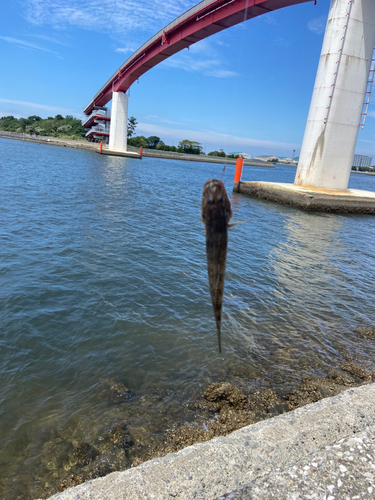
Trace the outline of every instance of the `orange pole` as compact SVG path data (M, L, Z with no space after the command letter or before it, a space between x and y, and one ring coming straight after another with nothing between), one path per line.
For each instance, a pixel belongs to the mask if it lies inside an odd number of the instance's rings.
M244 162L243 158L237 158L236 165L234 180L234 183L239 183L241 178L243 166L243 162Z
M142 158L143 148L141 145L139 152L141 158Z
M101 154L102 152L102 141L100 141L99 150Z

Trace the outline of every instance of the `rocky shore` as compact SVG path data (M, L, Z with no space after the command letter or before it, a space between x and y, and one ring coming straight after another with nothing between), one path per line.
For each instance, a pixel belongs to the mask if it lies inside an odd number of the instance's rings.
M375 456L374 451L375 429L375 384L369 384L358 388L346 390L340 394L238 430L225 437L219 437L204 443L192 445L176 453L169 453L162 458L157 458L127 471L117 472L54 495L50 500L84 500L165 499L169 498L213 500L236 499L267 499L272 498L300 500L310 498L333 500L337 498L372 498L375 490ZM244 403L244 399L237 391L215 385L209 392L208 398L225 395L227 401Z
M188 421L176 421L176 415L171 419L163 417L163 403L165 396L161 395L155 389L155 396L146 403L142 397L138 403L142 412L142 404L153 404L159 406L165 428L156 440L147 434L133 435L130 422L118 420L107 426L91 441L66 443L65 452L57 457L55 467L59 467L55 483L45 484L45 498L54 493L56 499L70 499L70 496L59 496L58 492L86 483L91 484L93 479L104 477L113 472L125 469L133 476L139 467L149 468L148 463L158 463L168 461L166 457L174 457L186 448L227 436L244 428L249 429L256 424L278 418L311 404L315 404L326 398L332 398L352 388L368 384L375 380L375 372L363 365L346 353L340 365L335 365L323 376L302 376L299 384L290 385L286 384L281 385L271 378L267 384L259 385L253 381L238 378L236 384L227 380L213 382L202 392L198 392L195 399L186 403L192 418ZM125 385L119 381L105 380L108 397L113 405L131 404L135 394ZM375 338L375 328L367 327L357 330L358 338L371 343ZM216 494L223 493L223 490L213 488ZM198 496L197 498L217 498L213 496ZM148 498L148 497L130 496L124 498ZM301 421L301 433L306 432ZM180 498L195 498L187 496L181 494ZM167 498L167 496L157 496L154 498ZM289 354L281 352L280 356Z

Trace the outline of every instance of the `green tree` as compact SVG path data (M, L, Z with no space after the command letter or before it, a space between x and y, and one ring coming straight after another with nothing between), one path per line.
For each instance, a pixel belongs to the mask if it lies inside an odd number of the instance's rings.
M128 145L135 147L141 147L146 148L148 147L148 143L146 138L143 136L135 136L137 137L132 137L128 139Z
M31 115L33 116L29 116L28 119L29 121L33 122L37 121L41 121L42 119L42 118L36 115Z
M46 119L34 115L27 118L28 119L23 118L17 119L12 116L4 117L0 118L0 129L2 130L46 136L77 138L85 137L86 132L82 125L81 121L71 115L67 115L64 119L61 115L57 115L55 118L49 117Z
M135 117L131 116L128 120L127 132L127 136L128 138L132 137L135 131L136 127L138 123Z
M151 149L155 149L160 141L161 140L160 137L155 136L151 136L146 139L147 141L148 146L147 147Z
M166 150L165 148L170 146L166 146L164 142L161 139L156 146L156 150Z
M216 150L209 153L208 152L208 156L225 157L226 157L226 156L225 152L221 149L220 151L216 151Z
M5 131L14 132L19 128L19 124L17 119L11 115L9 116L1 117L0 120L0 129Z
M183 140L179 142L178 147L178 151L183 153L190 154L200 154L203 152L203 148L201 144L195 141Z

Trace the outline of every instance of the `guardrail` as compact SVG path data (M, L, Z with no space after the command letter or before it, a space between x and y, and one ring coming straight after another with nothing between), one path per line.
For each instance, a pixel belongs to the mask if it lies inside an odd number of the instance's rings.
M98 111L94 111L83 121L82 122L83 127L94 117L98 117L100 120L100 117L105 118L109 118L111 117L111 113L110 110L109 110L105 112L100 110Z
M5 136L29 139L31 138L49 137L47 136L42 136L34 134L28 134L24 133L12 132L0 130L0 134L1 136Z

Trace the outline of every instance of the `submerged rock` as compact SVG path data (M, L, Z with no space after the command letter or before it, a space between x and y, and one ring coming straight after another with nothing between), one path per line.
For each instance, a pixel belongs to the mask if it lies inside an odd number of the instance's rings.
M181 411L181 400L175 398L173 390L163 391L153 388L150 395L133 399L132 405L115 408L114 415L95 437L78 445L76 440L65 446L68 458L64 463L64 479L60 476L54 487L60 490L97 477L101 477L116 470L123 470L151 459L173 453L185 447L220 436L224 436L240 428L340 393L349 387L354 387L375 379L375 373L355 364L353 359L359 360L347 352L341 359L344 363L329 371L326 376L314 377L303 377L298 385L278 376L276 372L266 380L256 380L250 377L222 377L229 381L211 383L203 394L197 394L196 399L184 405L185 410ZM112 402L121 403L132 398L132 393L124 384L108 380L104 398L109 396ZM144 416L144 407L150 405L157 409L159 417L154 416L140 431L139 426ZM135 404L137 409L135 416L138 420L137 425L128 417L129 410ZM199 385L195 391L200 392Z
M72 474L70 474L70 475L62 480L58 486L58 491L62 491L68 488L74 487L87 481L90 478L77 474L78 475Z
M88 465L96 459L99 454L95 447L92 446L88 443L82 443L75 449L72 455L72 459L74 460L74 464L79 467L84 467Z
M349 373L355 377L361 380L366 381L372 381L375 377L375 373L369 371L362 367L357 366L353 363L345 363L341 365L341 369Z
M369 340L373 340L375 337L375 327L360 327L362 328L358 328L356 331L361 337L366 339Z
M247 399L245 395L238 388L227 382L221 383L213 383L208 387L203 396L207 401L212 402L226 402L234 406L239 406L244 407L247 403Z
M124 384L120 383L115 383L110 386L110 398L112 402L117 403L121 403L126 401L132 398L133 394L130 389L127 388Z
M112 426L109 431L101 438L101 442L99 448L102 453L110 453L114 454L119 450L124 450L130 448L134 443L133 439L127 428L126 424L120 423Z
M337 370L331 370L326 377L302 377L302 383L295 388L291 393L286 395L286 399L291 410L301 407L307 404L314 403L324 398L334 396L345 390L349 387L357 386L356 380L348 373L344 373ZM347 372L350 372L349 366L353 365L350 362L342 366L342 368L347 365Z

